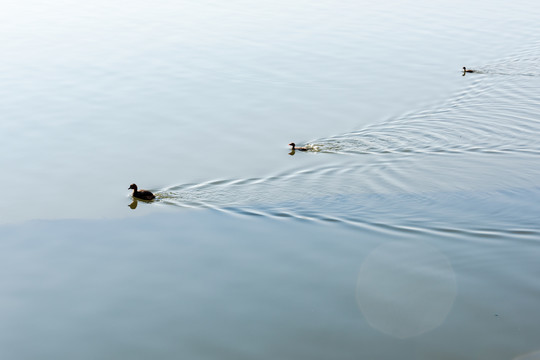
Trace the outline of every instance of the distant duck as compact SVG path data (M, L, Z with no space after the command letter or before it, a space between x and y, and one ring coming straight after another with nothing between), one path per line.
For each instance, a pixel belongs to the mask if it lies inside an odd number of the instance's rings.
M308 151L308 148L306 147L296 147L295 143L293 142L288 145L291 146L292 146L292 151L296 151L294 150L301 151Z
M143 189L139 190L136 184L131 184L129 188L129 189L133 189L133 197L144 200L152 200L156 197L155 196L152 192Z
M468 69L465 67L463 67L463 72L466 73L473 73L477 72L477 71L469 69Z

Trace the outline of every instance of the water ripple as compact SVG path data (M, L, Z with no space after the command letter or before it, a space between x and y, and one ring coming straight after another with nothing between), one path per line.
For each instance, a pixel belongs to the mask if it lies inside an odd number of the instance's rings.
M537 187L540 171L538 167L540 120L536 111L540 96L536 90L540 87L539 45L492 65L479 68L480 73L471 75L466 87L443 103L428 109L413 111L349 133L309 141L310 151L319 156L330 153L349 155L331 159L334 163L259 177L214 180L198 183L173 185L158 192L158 202L181 207L206 208L231 214L341 224L375 231L409 233L422 233L493 238L508 236L517 237L538 237L540 233L534 214L539 214L540 192Z
M429 153L515 153L540 154L540 144L537 140L537 135L540 131L540 119L537 111L540 95L537 90L540 82L540 43L520 53L492 65L480 68L479 74L470 74L474 77L466 88L456 94L446 102L435 107L405 114L354 132L315 140L308 142L317 148L317 152L348 154Z

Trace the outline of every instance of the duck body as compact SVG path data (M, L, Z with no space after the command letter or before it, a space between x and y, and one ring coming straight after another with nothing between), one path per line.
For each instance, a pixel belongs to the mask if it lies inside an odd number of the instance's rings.
M292 151L308 151L308 148L304 147L296 147L295 143L293 142L294 143L290 143L289 146L292 146Z
M463 72L466 73L473 73L477 71L469 69L468 69L465 67L463 67Z
M133 189L133 193L132 196L139 199L146 200L151 200L155 199L155 195L151 192L143 189L139 190L136 184L131 184L129 188L127 189Z

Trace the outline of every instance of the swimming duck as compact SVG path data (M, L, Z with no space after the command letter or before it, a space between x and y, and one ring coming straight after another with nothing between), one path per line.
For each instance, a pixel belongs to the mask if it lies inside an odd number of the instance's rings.
M294 150L301 151L308 151L308 148L304 147L296 147L295 143L293 142L288 145L291 146L292 146L292 151L296 151Z
M477 72L474 70L466 69L466 67L463 67L463 72L472 73Z
M156 197L155 196L152 192L143 189L139 190L136 184L131 184L129 188L129 189L133 189L133 197L144 200L152 200Z

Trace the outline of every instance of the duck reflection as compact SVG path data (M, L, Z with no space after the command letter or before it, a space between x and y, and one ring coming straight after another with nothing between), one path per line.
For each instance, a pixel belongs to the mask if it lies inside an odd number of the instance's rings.
M132 210L135 210L136 209L138 204L138 200L134 198L132 203L128 205Z
M151 203L154 201L148 200L133 198L133 199L132 203L128 205L132 210L135 210L137 207L139 202L147 203Z
M438 249L423 241L404 242L396 240L378 246L365 257L361 265L357 281L356 298L359 307L364 316L372 327L386 334L402 339L413 337L437 328L443 324L451 310L457 295L456 275L448 257ZM388 311L389 306L393 311Z

